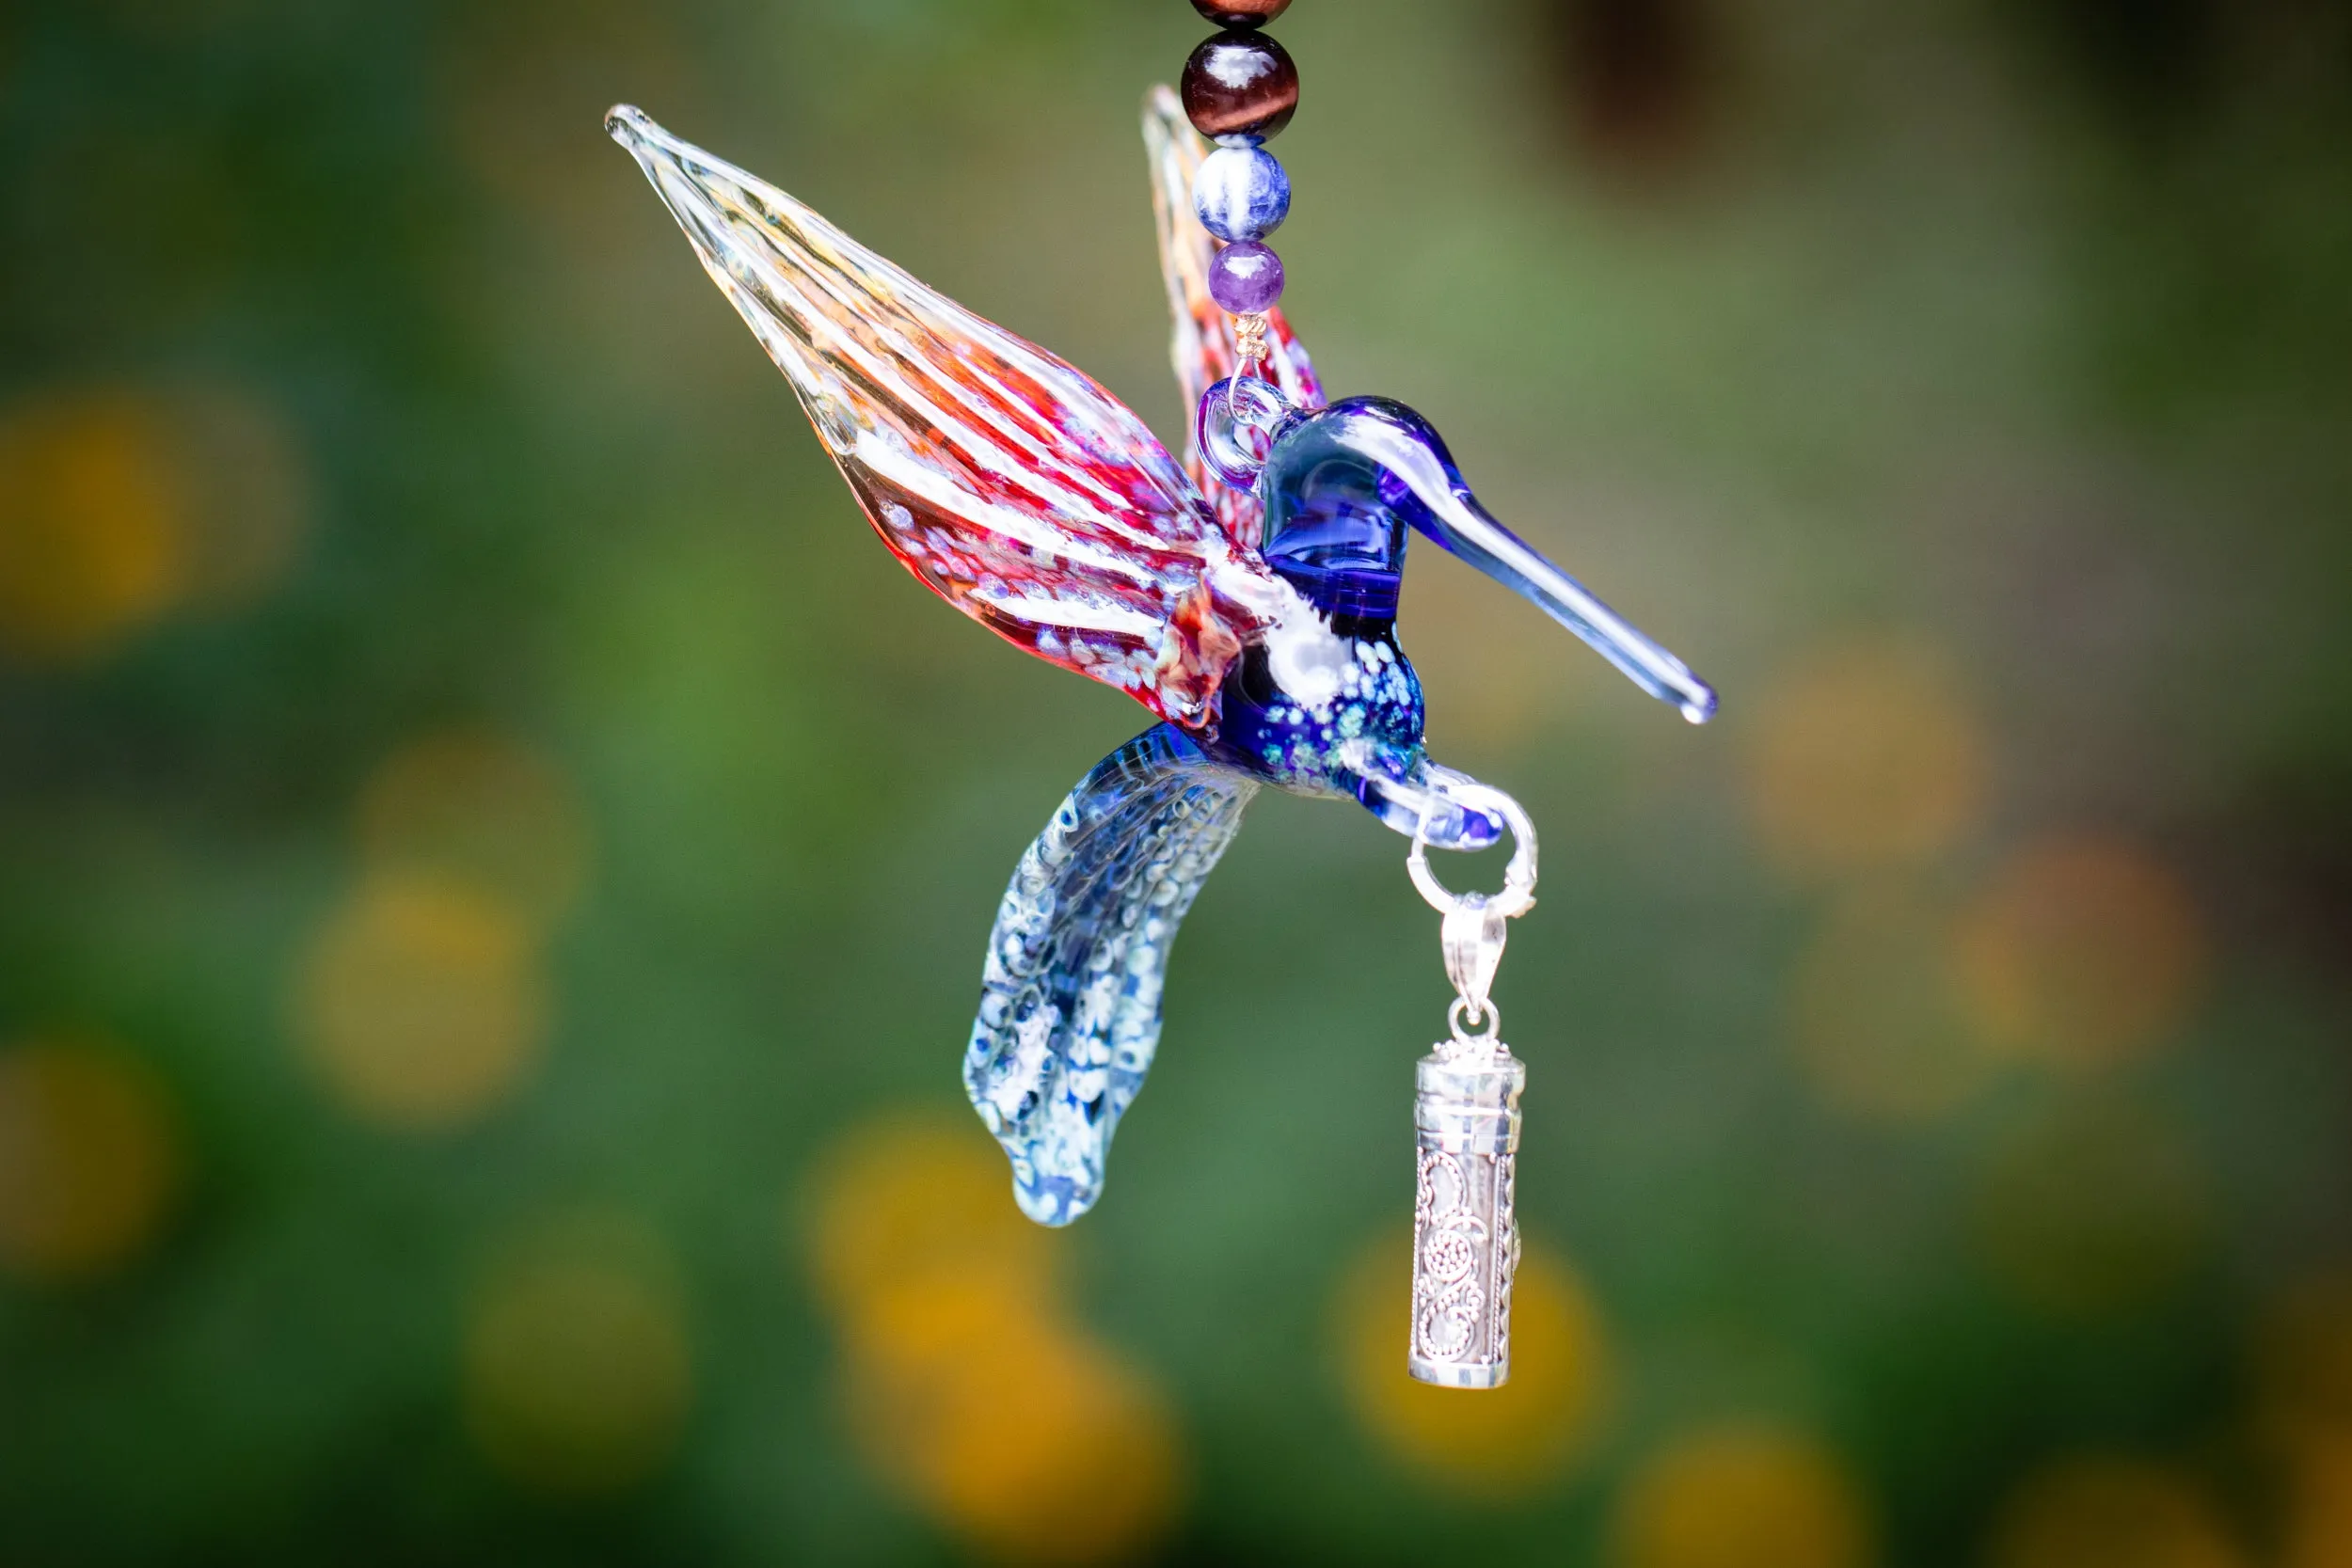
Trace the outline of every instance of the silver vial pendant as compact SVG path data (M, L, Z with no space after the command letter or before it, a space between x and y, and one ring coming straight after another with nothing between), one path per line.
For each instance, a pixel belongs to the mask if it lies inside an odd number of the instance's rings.
M1492 1388L1508 1379L1511 1291L1521 1247L1514 1209L1515 1166L1526 1069L1502 1043L1456 1037L1419 1062L1416 1116L1419 1155L1409 1373L1422 1383L1460 1388Z
M1537 853L1535 832L1523 809L1503 792L1455 776L1439 779L1432 793L1457 806L1501 816L1518 843L1500 895L1454 895L1438 882L1426 863L1427 805L1407 861L1408 873L1424 898L1442 914L1441 942L1447 972L1458 994L1449 1013L1453 1035L1419 1063L1415 1120L1419 1153L1409 1371L1418 1382L1458 1388L1497 1388L1509 1377L1511 1293L1520 1248L1515 1211L1515 1171L1526 1068L1499 1038L1500 1019L1489 993L1507 942L1508 922L1534 908Z

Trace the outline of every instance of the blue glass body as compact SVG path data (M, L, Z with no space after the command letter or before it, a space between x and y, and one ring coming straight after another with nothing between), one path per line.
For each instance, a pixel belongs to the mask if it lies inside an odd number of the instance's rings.
M1381 786L1419 779L1427 768L1422 684L1397 641L1395 624L1407 544L1409 491L1352 436L1373 426L1426 447L1450 469L1441 440L1419 415L1387 400L1359 397L1312 414L1294 415L1276 429L1258 489L1265 516L1263 556L1315 613L1281 626L1246 652L1222 687L1219 723L1205 749L1212 758L1294 793L1354 798L1378 812L1385 802ZM1500 825L1471 818L1432 825L1439 837L1471 848L1493 841ZM1319 675L1337 689L1300 691Z

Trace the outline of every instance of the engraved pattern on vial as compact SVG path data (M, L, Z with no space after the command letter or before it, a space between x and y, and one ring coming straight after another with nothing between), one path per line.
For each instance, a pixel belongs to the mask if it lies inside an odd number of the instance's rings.
M1417 1353L1431 1361L1454 1362L1489 1359L1488 1347L1477 1343L1488 1299L1479 1265L1489 1257L1490 1231L1475 1202L1472 1169L1481 1177L1490 1174L1494 1162L1482 1156L1458 1157L1441 1150L1425 1150L1421 1161L1417 1210L1418 1258L1414 1327Z

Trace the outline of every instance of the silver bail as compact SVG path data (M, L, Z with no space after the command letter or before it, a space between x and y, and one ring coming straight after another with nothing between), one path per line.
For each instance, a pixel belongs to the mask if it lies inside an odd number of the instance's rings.
M1488 1013L1491 990L1507 941L1507 919L1481 895L1470 895L1445 914L1441 928L1441 942L1448 976L1472 1016L1484 1019Z

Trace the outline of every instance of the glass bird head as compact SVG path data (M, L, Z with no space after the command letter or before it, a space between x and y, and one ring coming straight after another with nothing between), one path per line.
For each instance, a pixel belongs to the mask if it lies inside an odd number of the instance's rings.
M1416 531L1534 602L1595 648L1644 689L1672 704L1693 723L1705 722L1716 710L1716 694L1679 660L1639 632L1495 519L1465 483L1441 436L1426 419L1403 404L1380 397L1357 397L1314 411L1256 409L1262 461L1230 451L1216 467L1227 481L1249 483L1263 511L1263 554L1269 566L1327 616L1338 622L1383 628L1395 619L1409 534Z

